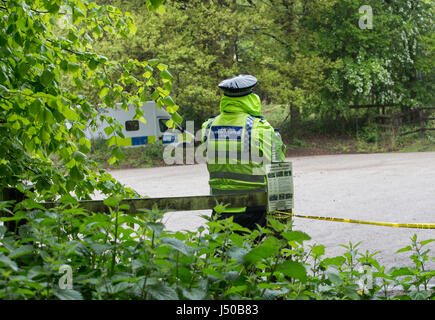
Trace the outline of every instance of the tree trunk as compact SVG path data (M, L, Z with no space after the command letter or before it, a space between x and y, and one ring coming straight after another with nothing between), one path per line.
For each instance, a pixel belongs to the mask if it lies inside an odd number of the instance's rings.
M299 107L292 105L290 105L290 133L293 137L294 136L297 134L299 128L300 120L300 111Z
M25 198L25 194L15 188L4 188L0 193L2 197L1 201L10 201L14 200L15 201L14 205L24 200ZM8 221L4 222L4 224L8 231L15 233L19 232L18 231L18 227L26 223L23 219L22 221ZM6 212L0 212L0 217L11 217L11 215Z

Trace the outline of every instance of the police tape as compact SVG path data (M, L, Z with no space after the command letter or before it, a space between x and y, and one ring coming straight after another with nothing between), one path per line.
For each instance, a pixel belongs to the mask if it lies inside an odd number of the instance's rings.
M349 219L338 218L330 217L308 216L304 215L298 215L293 212L274 211L271 215L282 219L283 217L288 219L292 217L319 220L340 222L371 225L382 226L394 227L407 228L430 229L435 229L435 223L393 223L383 222L365 221Z

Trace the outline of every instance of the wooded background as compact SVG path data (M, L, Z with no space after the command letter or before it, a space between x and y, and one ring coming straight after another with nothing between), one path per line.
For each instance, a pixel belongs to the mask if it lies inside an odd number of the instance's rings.
M136 21L137 33L128 40L106 36L95 44L95 50L121 61L132 57L141 60L157 57L169 66L173 79L172 95L185 119L194 120L198 125L207 118L218 113L221 93L216 85L223 79L239 74L253 74L259 79L256 91L260 96L266 109L269 104L279 104L285 108L287 134L295 133L302 121L314 119L333 132L346 127L352 117L364 114L367 110L349 108L355 105L396 105L404 111L419 105L434 105L434 38L433 1L335 0L283 0L265 1L225 0L205 1L201 0L179 1L169 0L157 11L148 11L143 1L97 1L106 4L112 4L130 12ZM364 18L358 9L364 5L371 6L373 15L372 29L360 29L359 20Z

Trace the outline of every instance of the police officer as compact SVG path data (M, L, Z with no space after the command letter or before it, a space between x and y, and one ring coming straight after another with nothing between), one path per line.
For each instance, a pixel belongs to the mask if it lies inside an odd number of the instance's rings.
M221 82L218 87L224 91L220 103L220 114L216 117L210 118L202 124L202 142L206 145L207 155L207 168L209 172L209 182L211 195L219 195L267 191L265 172L265 164L273 162L283 162L285 158L285 148L279 135L273 128L261 115L261 100L252 90L257 83L257 79L250 75L240 75ZM257 224L263 227L266 225L267 208L265 206L253 207L228 207L219 216L220 220L233 216L233 221L244 227L254 230ZM213 215L217 214L213 210Z

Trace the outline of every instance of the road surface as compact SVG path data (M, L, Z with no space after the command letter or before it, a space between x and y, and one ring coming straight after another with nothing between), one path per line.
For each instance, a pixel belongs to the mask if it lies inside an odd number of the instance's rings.
M322 216L398 223L435 223L435 153L421 153L337 155L291 158L286 160L293 162L295 194L295 213L301 215ZM415 233L422 240L435 238L435 230L412 229L365 225L295 218L294 229L303 231L310 235L312 239L309 244L325 244L327 256L341 255L347 250L339 245L362 243L358 246L360 253L382 251L374 257L387 268L395 266L412 266L409 252L395 254L396 250L411 244L410 239ZM207 170L205 164L111 171L112 175L121 182L145 196L153 197L207 195L209 191ZM168 229L176 231L181 230L194 230L205 222L199 215L206 214L210 215L211 211L205 211L166 213L164 221ZM431 256L435 256L435 241L427 246L431 251ZM427 269L435 269L435 262L428 262Z

